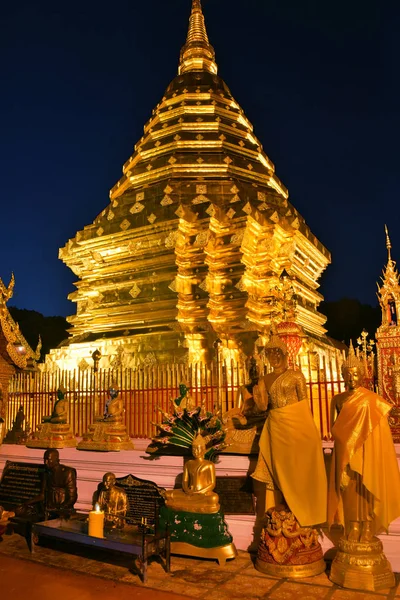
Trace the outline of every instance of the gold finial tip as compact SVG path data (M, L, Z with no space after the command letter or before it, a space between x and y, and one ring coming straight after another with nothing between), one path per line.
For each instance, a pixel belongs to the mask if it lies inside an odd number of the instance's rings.
M387 226L386 224L384 225L386 237L386 247L388 251L388 259L390 262L391 258L391 252L390 252L392 245L391 247L391 243Z
M197 71L202 70L217 74L217 66L215 62L215 55L214 50L209 42L200 0L192 0L192 7L189 22L189 27L186 42L181 51L179 70L179 74L191 71Z

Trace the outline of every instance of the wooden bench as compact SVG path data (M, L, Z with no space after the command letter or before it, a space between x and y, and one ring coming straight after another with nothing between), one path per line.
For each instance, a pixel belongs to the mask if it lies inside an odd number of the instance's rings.
M148 559L152 556L162 556L164 560L164 568L166 572L170 572L170 535L168 530L160 533L158 527L159 510L164 503L163 494L164 490L152 482L140 479L132 475L115 479L117 484L126 491L128 498L128 509L125 519L126 524L123 529L104 529L104 538L99 538L88 535L88 526L87 515L83 513L77 513L67 520L63 519L55 519L32 524L30 546L32 553L42 536L60 540L83 546L89 546L104 550L118 551L135 556L134 563L135 570L142 576L143 582L147 583L147 575ZM99 483L98 492L102 489ZM146 524L141 522L146 519Z

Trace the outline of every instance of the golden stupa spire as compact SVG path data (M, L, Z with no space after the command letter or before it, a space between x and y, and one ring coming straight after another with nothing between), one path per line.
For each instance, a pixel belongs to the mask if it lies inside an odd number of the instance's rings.
M188 33L186 42L181 51L180 57L179 74L192 71L207 71L217 75L218 68L215 59L215 53L213 48L209 42L205 25L205 22L200 0L192 0L192 7L190 16Z
M391 243L387 227L385 223L386 244L386 247L388 251L388 260L390 263L391 259Z

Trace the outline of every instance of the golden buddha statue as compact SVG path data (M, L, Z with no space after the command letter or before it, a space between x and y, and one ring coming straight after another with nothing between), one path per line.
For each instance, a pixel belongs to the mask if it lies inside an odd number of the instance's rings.
M266 356L273 370L260 379L253 391L254 400L260 410L269 410L259 442L259 454L256 468L252 475L256 502L256 522L254 530L254 540L256 541L262 529L256 564L257 569L269 574L286 577L303 577L315 575L325 570L323 555L316 531L312 526L326 521L327 482L321 440L310 410L305 379L301 372L288 368L286 343L278 336L273 334L265 347ZM289 537L272 517L279 513L281 522L296 523ZM282 556L276 552L276 548L285 549ZM265 527L265 519L270 521L270 526Z
M83 439L78 443L77 450L110 451L133 450L134 447L127 432L126 426L124 422L124 399L119 395L119 391L116 383L112 383L109 389L109 394L106 401L103 414L94 417L94 421L83 435Z
M182 489L171 490L166 492L166 506L171 509L193 513L204 513L208 514L217 513L220 508L218 495L213 491L216 484L216 475L214 463L204 458L206 451L206 439L199 433L194 439L192 445L192 453L195 460L190 460L185 463L182 482Z
M122 529L125 524L125 518L128 508L128 497L125 491L116 485L116 478L114 473L108 472L103 476L102 487L99 492L97 502L100 506L100 509L104 511L105 515L105 524L114 528Z
M27 439L26 446L32 448L57 448L76 447L76 439L68 420L69 415L68 406L68 402L65 398L66 389L61 385L57 391L57 399L53 407L52 415L43 417L42 422L38 427L36 431L31 434Z
M260 449L256 468L252 476L255 481L263 484L266 489L265 505L257 506L257 514L263 517L266 510L283 503L287 504L303 527L326 522L326 476L320 437L310 410L305 378L301 372L288 368L286 344L275 334L265 346L265 353L273 371L260 378L258 385L254 387L253 394L254 400L260 411L268 410L268 414L259 443ZM255 489L262 488L256 484Z
M335 523L344 527L344 534L339 543L339 550L332 565L331 580L346 587L375 590L395 584L389 565L382 553L382 544L375 534L387 531L390 523L400 515L400 476L392 437L387 418L392 406L380 396L362 386L364 367L355 355L351 343L348 358L341 368L347 390L332 399L331 408L332 436L334 440L328 498L328 522L330 526ZM369 564L368 572L364 574L360 554L368 557ZM359 556L359 561L349 561L349 556Z
M51 415L43 417L42 422L43 423L66 424L68 420L68 403L65 396L66 389L61 385L57 391L57 399L53 407L53 410Z

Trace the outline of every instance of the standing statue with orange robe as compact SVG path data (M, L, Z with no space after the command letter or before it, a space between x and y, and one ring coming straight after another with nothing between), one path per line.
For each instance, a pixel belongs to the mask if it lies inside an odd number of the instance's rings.
M345 528L345 534L350 541L370 541L375 534L387 531L390 523L400 515L400 475L393 441L387 416L393 406L377 394L361 386L364 374L362 363L356 358L352 347L349 356L343 366L343 375L347 388L346 392L336 395L332 400L331 410L333 426L332 435L335 443L332 459L328 500L328 524L338 523ZM334 414L338 415L334 422Z
M259 442L259 454L256 468L252 475L254 491L257 498L257 519L253 534L256 539L262 526L261 538L255 567L260 571L280 577L306 577L316 575L325 570L322 549L318 541L318 532L314 526L326 521L327 485L321 440L310 409L305 378L300 370L293 370L288 367L286 343L278 336L273 334L265 349L266 356L273 370L259 380L253 391L254 400L260 410L267 410L267 416Z
M333 397L331 407L333 427L332 434L334 441L328 495L328 526L335 523L344 527L344 534L338 545L338 552L331 568L331 580L345 587L374 590L394 585L394 578L389 564L383 553L381 541L374 536L387 531L390 523L400 515L400 473L387 416L393 406L377 394L361 386L364 374L363 366L356 356L351 344L349 355L342 368L347 391Z

